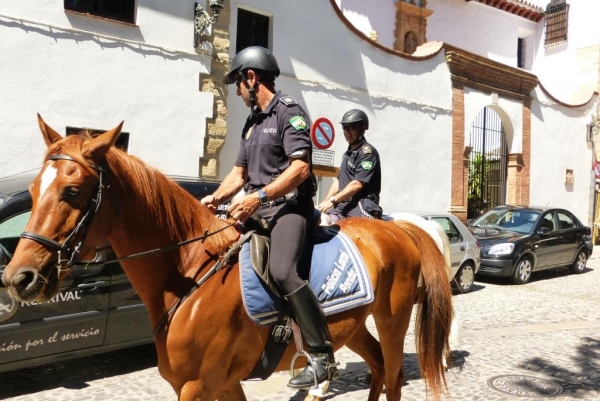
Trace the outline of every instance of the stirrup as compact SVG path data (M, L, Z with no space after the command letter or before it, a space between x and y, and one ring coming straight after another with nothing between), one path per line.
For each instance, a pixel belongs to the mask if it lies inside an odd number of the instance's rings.
M309 388L312 389L317 389L318 387L317 375L316 370L314 367L313 361L311 356L306 351L302 350L296 352L292 358L290 368L290 375L293 379L295 377L294 370L295 363L296 359L300 356L304 356L307 360L307 367L309 363L313 366L313 372L314 386Z
M307 367L309 364L312 366L313 374L313 381L314 385L301 390L308 390L311 395L315 395L319 397L323 397L323 395L327 390L328 385L329 387L329 382L338 376L338 372L337 368L332 375L329 368L333 367L336 368L340 364L337 362L332 363L328 362L325 367L327 371L328 375L327 379L320 384L318 383L317 372L315 365L312 358L309 353L303 350L301 350L296 352L292 358L290 368L290 375L293 379L296 375L294 374L295 368L294 368L296 359L300 356L304 356L307 360ZM322 386L323 382L328 384L326 386Z

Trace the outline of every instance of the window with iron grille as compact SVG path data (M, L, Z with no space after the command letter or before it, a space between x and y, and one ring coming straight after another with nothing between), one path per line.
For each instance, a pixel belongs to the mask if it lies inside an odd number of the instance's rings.
M66 136L73 135L78 135L84 132L88 132L93 137L103 134L105 130L73 127L67 126L66 129ZM126 152L128 151L128 147L130 134L126 132L121 132L117 139L114 146Z
M546 22L545 43L545 47L567 42L568 38L568 19L569 5L563 0L559 0L557 1L553 1L546 7Z
M523 38L518 38L517 59L517 67L521 68L525 68L525 39Z
M236 40L236 53L250 46L261 46L267 48L269 47L269 33L270 19L269 17L242 9L238 9L237 33Z
M130 23L134 23L135 0L64 0L64 9L88 14L101 17Z

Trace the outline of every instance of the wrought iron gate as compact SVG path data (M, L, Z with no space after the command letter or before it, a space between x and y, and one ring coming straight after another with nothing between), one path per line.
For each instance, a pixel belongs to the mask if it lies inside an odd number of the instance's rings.
M472 126L470 135L472 149L469 161L468 194L468 218L474 218L490 208L506 203L507 147L504 129L499 115L491 107L485 107L476 117Z

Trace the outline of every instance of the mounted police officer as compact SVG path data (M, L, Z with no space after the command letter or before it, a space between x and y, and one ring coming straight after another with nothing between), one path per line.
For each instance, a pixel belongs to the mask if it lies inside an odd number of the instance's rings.
M274 81L281 71L272 52L265 48L254 46L240 51L231 61L229 73L223 78L224 84L237 84L237 93L251 110L242 131L240 148L233 168L213 195L203 198L201 202L213 211L244 187L247 194L233 201L229 208L230 215L243 222L255 213L267 221L271 239L270 272L289 304L292 314L300 329L313 363L289 381L288 387L303 389L314 386L314 371L319 383L331 379L337 371L330 334L323 311L316 296L306 282L298 276L298 269L314 211L313 197L314 192L311 159L310 121L306 112L294 99L275 90Z
M344 114L341 123L343 130L344 136L349 145L347 150L344 154L337 178L332 184L324 200L318 205L318 209L323 213L329 225L343 218L353 216L358 217L381 218L382 209L378 206L381 187L381 168L379 155L377 151L371 144L367 142L364 136L369 127L368 117L364 111L356 109L351 109Z

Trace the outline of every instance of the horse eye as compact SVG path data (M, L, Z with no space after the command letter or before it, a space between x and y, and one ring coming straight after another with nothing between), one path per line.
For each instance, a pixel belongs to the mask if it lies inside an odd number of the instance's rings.
M66 187L65 190L65 194L70 197L75 197L79 195L80 193L80 189L77 187Z

